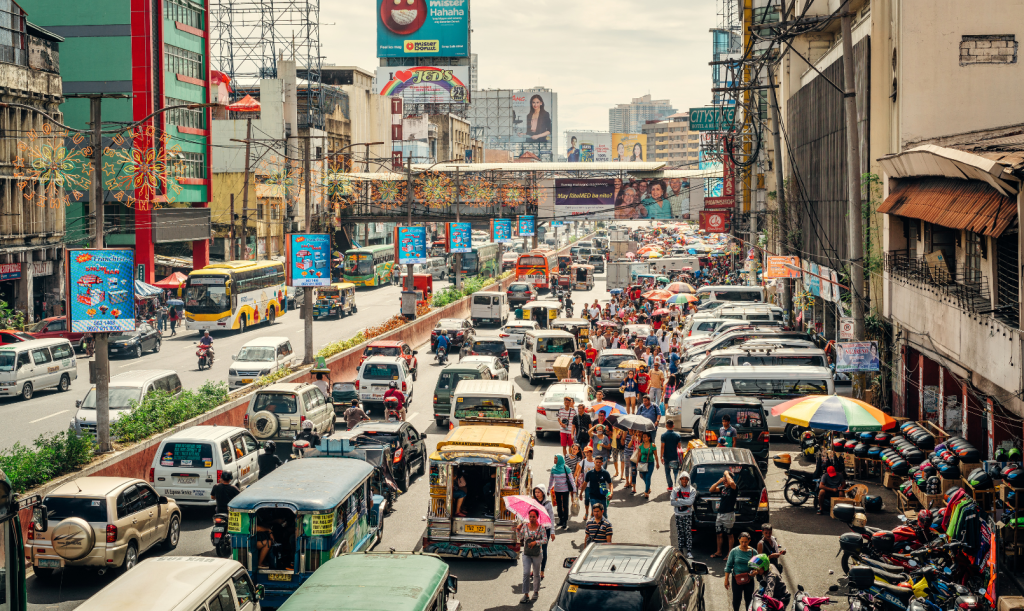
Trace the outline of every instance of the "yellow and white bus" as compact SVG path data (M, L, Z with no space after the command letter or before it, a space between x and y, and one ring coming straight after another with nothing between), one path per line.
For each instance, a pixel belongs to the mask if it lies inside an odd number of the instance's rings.
M243 333L250 326L264 322L272 324L277 317L285 312L284 303L288 296L284 263L273 261L229 261L224 263L212 264L190 273L183 290L185 326L186 330L209 331L236 329Z

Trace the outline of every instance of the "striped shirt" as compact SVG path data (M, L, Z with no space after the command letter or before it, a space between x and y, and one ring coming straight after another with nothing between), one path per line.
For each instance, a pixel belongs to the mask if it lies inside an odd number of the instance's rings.
M607 543L609 538L613 536L613 529L611 523L607 520L602 518L601 522L597 522L593 519L588 520L585 527L586 539L587 542L602 543Z
M567 434L571 434L571 425L577 413L574 407L566 408L564 406L558 410L558 419L561 433Z

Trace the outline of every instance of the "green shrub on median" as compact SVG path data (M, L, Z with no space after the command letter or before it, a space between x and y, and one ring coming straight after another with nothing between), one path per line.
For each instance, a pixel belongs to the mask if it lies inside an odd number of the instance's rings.
M71 429L50 435L41 435L33 443L34 449L16 442L10 449L0 450L0 468L11 480L16 491L21 492L70 472L90 462L94 456L94 444L91 436L78 436Z
M358 334L351 338L335 341L323 346L320 350L315 353L315 357L322 357L327 358L345 351L365 341L364 333L361 330Z
M190 419L210 411L227 401L229 393L225 382L207 382L197 390L184 390L177 397L161 391L150 393L139 403L133 402L130 412L111 424L111 436L121 443L127 443L140 441Z
M446 306L483 289L492 284L500 281L508 277L514 273L511 269L503 273L496 278L484 276L476 276L463 281L463 289L457 290L451 285L435 293L430 306L437 308Z

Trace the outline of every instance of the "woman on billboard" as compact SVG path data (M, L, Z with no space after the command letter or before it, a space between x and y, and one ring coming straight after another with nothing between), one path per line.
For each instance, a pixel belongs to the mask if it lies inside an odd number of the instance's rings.
M640 142L634 144L632 151L632 154L629 161L644 161L643 156L643 148Z
M544 103L543 98L539 95L535 94L531 98L530 102L531 110L527 117L527 136L529 140L540 142L547 142L552 130L552 122L549 114L544 108Z
M614 156L613 161L618 162L622 162L626 161L625 157L624 148L624 144L620 141L617 146L615 158Z
M649 195L641 201L647 212L647 218L658 220L668 220L673 218L671 203L668 198L666 185L664 181L660 179L652 180L649 186Z
M636 185L632 182L624 184L620 179L615 179L615 194L614 213L616 219L626 219L631 220L647 218L648 213L645 207L641 203L641 199L637 191Z

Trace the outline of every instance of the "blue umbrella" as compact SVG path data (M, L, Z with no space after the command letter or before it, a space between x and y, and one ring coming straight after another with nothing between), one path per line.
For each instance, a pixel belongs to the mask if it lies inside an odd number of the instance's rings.
M619 288L615 288L610 290L610 294L613 295L617 295L622 293L624 289Z
M605 417L608 418L611 414L611 410L616 410L620 413L623 414L627 413L627 409L623 406L616 404L612 402L604 402L600 408L595 411L595 416L600 413L604 413Z

